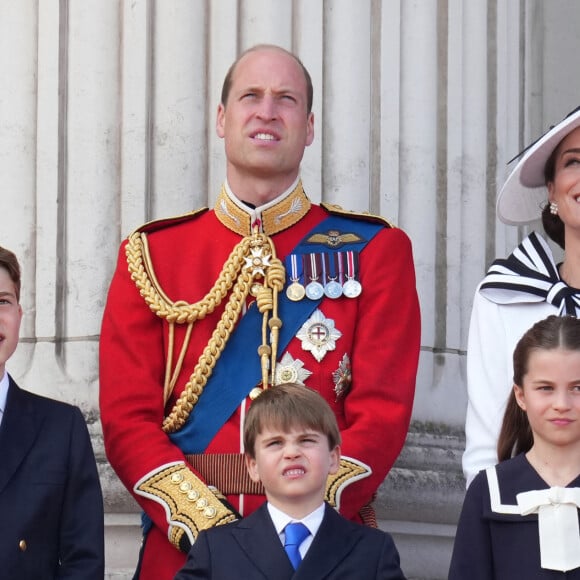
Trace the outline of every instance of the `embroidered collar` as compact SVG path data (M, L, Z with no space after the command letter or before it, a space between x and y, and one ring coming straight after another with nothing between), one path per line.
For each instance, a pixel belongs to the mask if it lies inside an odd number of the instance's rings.
M578 317L580 313L580 290L568 286L560 277L550 249L546 241L534 231L505 259L498 259L493 262L480 287L480 293L493 302L500 304L531 303L545 301L556 307L560 315L564 314Z
M243 236L251 235L252 224L258 223L261 230L267 235L273 235L290 227L304 217L311 207L311 203L304 191L301 180L298 180L294 188L269 203L254 209L247 206L240 201L223 186L214 207L215 214L221 223L229 229Z

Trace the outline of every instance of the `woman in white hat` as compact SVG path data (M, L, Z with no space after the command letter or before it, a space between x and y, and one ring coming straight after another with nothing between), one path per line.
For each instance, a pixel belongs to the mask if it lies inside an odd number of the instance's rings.
M468 340L467 367L468 404L466 422L466 448L463 458L463 469L468 485L479 471L497 463L497 441L507 400L513 385L511 355L518 340L536 322L552 314L579 316L580 312L580 106L525 150L500 192L497 204L497 216L506 224L521 225L537 219L541 215L545 233L566 251L563 263L557 264L547 243L536 231L527 236L508 258L495 260L475 293Z

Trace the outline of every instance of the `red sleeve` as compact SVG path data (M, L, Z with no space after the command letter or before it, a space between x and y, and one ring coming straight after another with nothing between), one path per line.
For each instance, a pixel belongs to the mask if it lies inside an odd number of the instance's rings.
M126 487L132 491L136 482L146 474L164 464L184 460L183 454L160 428L164 419L163 390L165 367L164 322L153 314L139 293L129 274L123 243L119 253L117 268L110 287L102 325L100 344L100 408L106 454L112 466ZM168 527L166 516L162 507L155 502L134 494L137 501L160 529L167 531Z

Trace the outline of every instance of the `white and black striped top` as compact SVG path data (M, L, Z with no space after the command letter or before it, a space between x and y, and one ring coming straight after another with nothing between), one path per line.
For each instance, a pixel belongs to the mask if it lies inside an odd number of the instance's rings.
M509 304L531 302L548 302L557 308L560 315L568 315L578 317L580 313L580 290L569 286L561 279L550 248L545 240L534 231L524 239L511 255L504 259L498 259L493 262L480 286L480 292L491 301L498 304Z

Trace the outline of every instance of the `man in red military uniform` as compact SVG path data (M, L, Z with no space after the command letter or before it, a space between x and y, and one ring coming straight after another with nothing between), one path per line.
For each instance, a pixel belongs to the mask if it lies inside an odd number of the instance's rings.
M303 189L298 170L305 148L313 142L312 85L307 71L295 56L276 46L257 46L244 53L232 66L225 80L217 116L217 134L225 140L228 176L213 210L202 210L177 218L156 221L139 228L122 244L103 319L100 353L101 375L100 405L107 456L116 472L144 510L144 544L137 578L160 580L173 578L200 530L248 515L264 501L262 489L248 478L243 462L242 425L246 409L263 388L284 382L300 382L322 393L336 413L343 440L341 470L327 482L327 499L348 518L372 524L373 514L369 504L402 448L411 416L419 349L420 323L411 246L407 235L379 218L352 214L336 208L311 204Z

